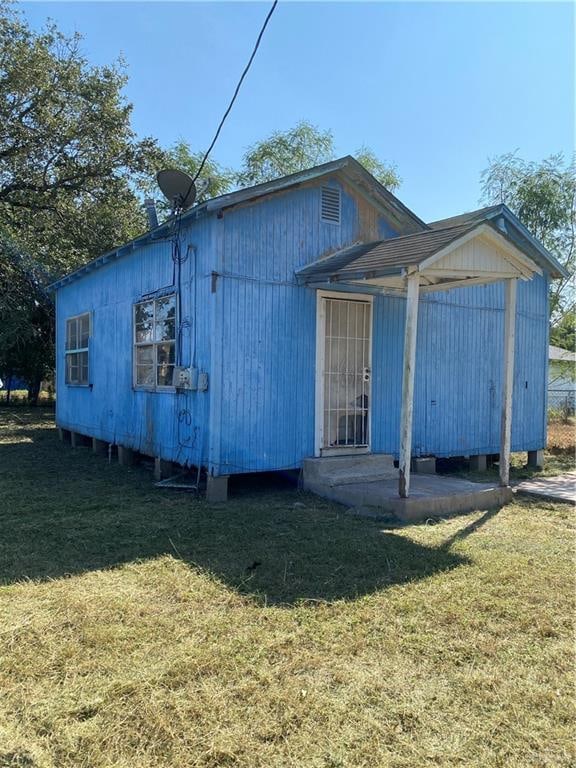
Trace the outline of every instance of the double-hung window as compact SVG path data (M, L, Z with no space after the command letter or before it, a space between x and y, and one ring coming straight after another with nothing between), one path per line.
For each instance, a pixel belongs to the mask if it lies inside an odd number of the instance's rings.
M138 302L134 307L134 386L149 389L159 389L173 386L176 340L176 296L173 294L159 298Z
M86 313L66 320L65 370L65 383L69 385L79 385L87 386L89 382L89 340L91 332L91 321L90 314Z

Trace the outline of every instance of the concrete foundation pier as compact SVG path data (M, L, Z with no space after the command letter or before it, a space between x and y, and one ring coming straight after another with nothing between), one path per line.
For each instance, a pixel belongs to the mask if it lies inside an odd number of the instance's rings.
M106 441L95 438L92 438L92 450L95 455L108 455L108 442Z
M482 472L487 470L488 462L488 457L484 454L476 455L470 456L470 469L473 471L478 471Z
M73 448L81 446L87 446L90 442L90 438L80 433L72 431L70 433L70 441Z
M215 477L210 475L207 477L206 500L212 503L226 502L228 499L228 486L229 476L219 476Z
M125 466L132 466L135 462L135 455L133 450L129 448L118 445L118 456L119 464Z
M412 458L412 472L420 474L436 474L436 461L435 457L421 457L417 458Z
M70 430L64 429L59 427L58 430L59 439L61 442L70 444L71 442L71 434Z
M544 468L544 451L545 450L541 449L533 451L528 451L528 457L527 466L534 468Z

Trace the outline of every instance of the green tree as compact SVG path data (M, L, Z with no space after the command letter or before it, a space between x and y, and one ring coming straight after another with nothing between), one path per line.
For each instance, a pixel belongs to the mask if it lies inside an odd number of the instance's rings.
M80 52L80 36L66 37L52 24L40 33L32 31L11 3L0 0L0 324L0 363L5 373L17 374L31 382L33 391L52 364L53 310L44 286L52 279L137 235L146 225L136 183L162 164L162 154L152 139L137 140L130 125L131 107L121 93L127 78L122 63L101 67L90 66Z
M196 181L197 193L196 202L200 203L226 193L233 187L235 180L234 172L219 165L216 161L209 157L205 163L200 178ZM180 138L177 142L164 152L161 158L162 168L175 168L186 172L194 179L205 153L201 151L195 153L184 139ZM170 214L170 205L160 196L155 177L149 177L139 181L139 188L142 194L155 200L159 214L164 217Z
M134 190L134 180L152 170L160 162L160 152L152 139L137 141L130 125L131 107L121 93L127 77L121 63L100 67L90 66L80 52L80 36L66 37L51 24L41 33L33 32L10 3L0 1L0 223L20 245L25 246L38 262L55 274L61 273L132 237L146 226L141 204Z
M561 348L576 352L576 311L572 310L566 311L560 319L556 323L552 325L550 332L550 343Z
M335 156L333 135L330 130L323 131L306 121L301 121L294 128L284 131L276 131L267 138L249 147L244 156L242 166L237 176L238 186L248 186L273 180L332 160ZM363 146L356 153L357 159L382 183L391 190L396 189L400 183L395 168L379 160L371 150Z
M46 275L14 243L8 236L0 233L0 376L4 380L14 375L22 378L29 383L29 398L36 404L42 380L49 375L53 368L53 340L54 308L52 300L45 289Z
M398 175L396 166L384 162L378 159L374 152L365 146L357 150L354 156L384 187L393 192L400 186L401 180Z
M574 162L567 162L561 153L553 155L539 163L528 162L518 157L516 153L509 153L493 159L482 175L482 191L484 201L489 204L505 203L568 271L571 277L554 281L550 293L551 313L553 325L558 323L564 314L574 310L574 290L572 278L576 256L576 167Z

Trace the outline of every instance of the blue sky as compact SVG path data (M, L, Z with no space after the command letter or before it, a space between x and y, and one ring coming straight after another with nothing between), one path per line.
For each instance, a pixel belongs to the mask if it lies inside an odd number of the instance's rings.
M525 159L538 160L560 150L569 156L574 147L574 5L570 3L301 3L283 1L275 11L253 65L212 155L221 163L238 168L245 148L274 130L290 128L301 118L333 131L338 155L351 154L364 143L380 157L395 163L403 180L398 196L422 218L430 220L479 207L480 175L490 157L516 149ZM108 63L121 54L128 65L129 81L125 94L134 105L133 124L139 136L153 135L165 146L184 136L195 150L206 148L228 103L270 3L34 2L20 5L32 27L40 27L49 15L64 32L80 31L84 36L83 52L92 63Z

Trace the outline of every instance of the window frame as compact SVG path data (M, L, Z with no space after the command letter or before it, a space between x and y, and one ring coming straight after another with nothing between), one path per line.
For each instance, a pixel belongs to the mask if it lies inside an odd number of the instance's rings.
M173 376L176 365L176 349L178 333L178 307L177 292L141 298L133 303L132 320L132 386L134 390L152 392L176 392L175 384L163 385L157 383L158 357L158 347L164 344L172 344L174 348ZM155 340L156 322L156 305L158 301L174 298L175 311L174 316L174 338L167 340ZM153 351L154 384L139 384L137 378L137 351L138 347L152 347ZM138 305L153 303L154 311L152 321L152 341L137 341L136 335L137 329L136 314Z
M66 386L82 387L87 388L91 387L90 378L90 340L92 336L93 323L92 316L92 311L77 314L66 318L65 325L64 354L64 382ZM76 346L70 349L67 348L68 340L68 330L69 324L73 321L77 323L86 316L88 319L88 337L87 346L83 347ZM87 372L86 381L69 381L69 360L71 355L80 355L86 352L87 360ZM79 344L79 334L77 327L76 336L76 344Z

